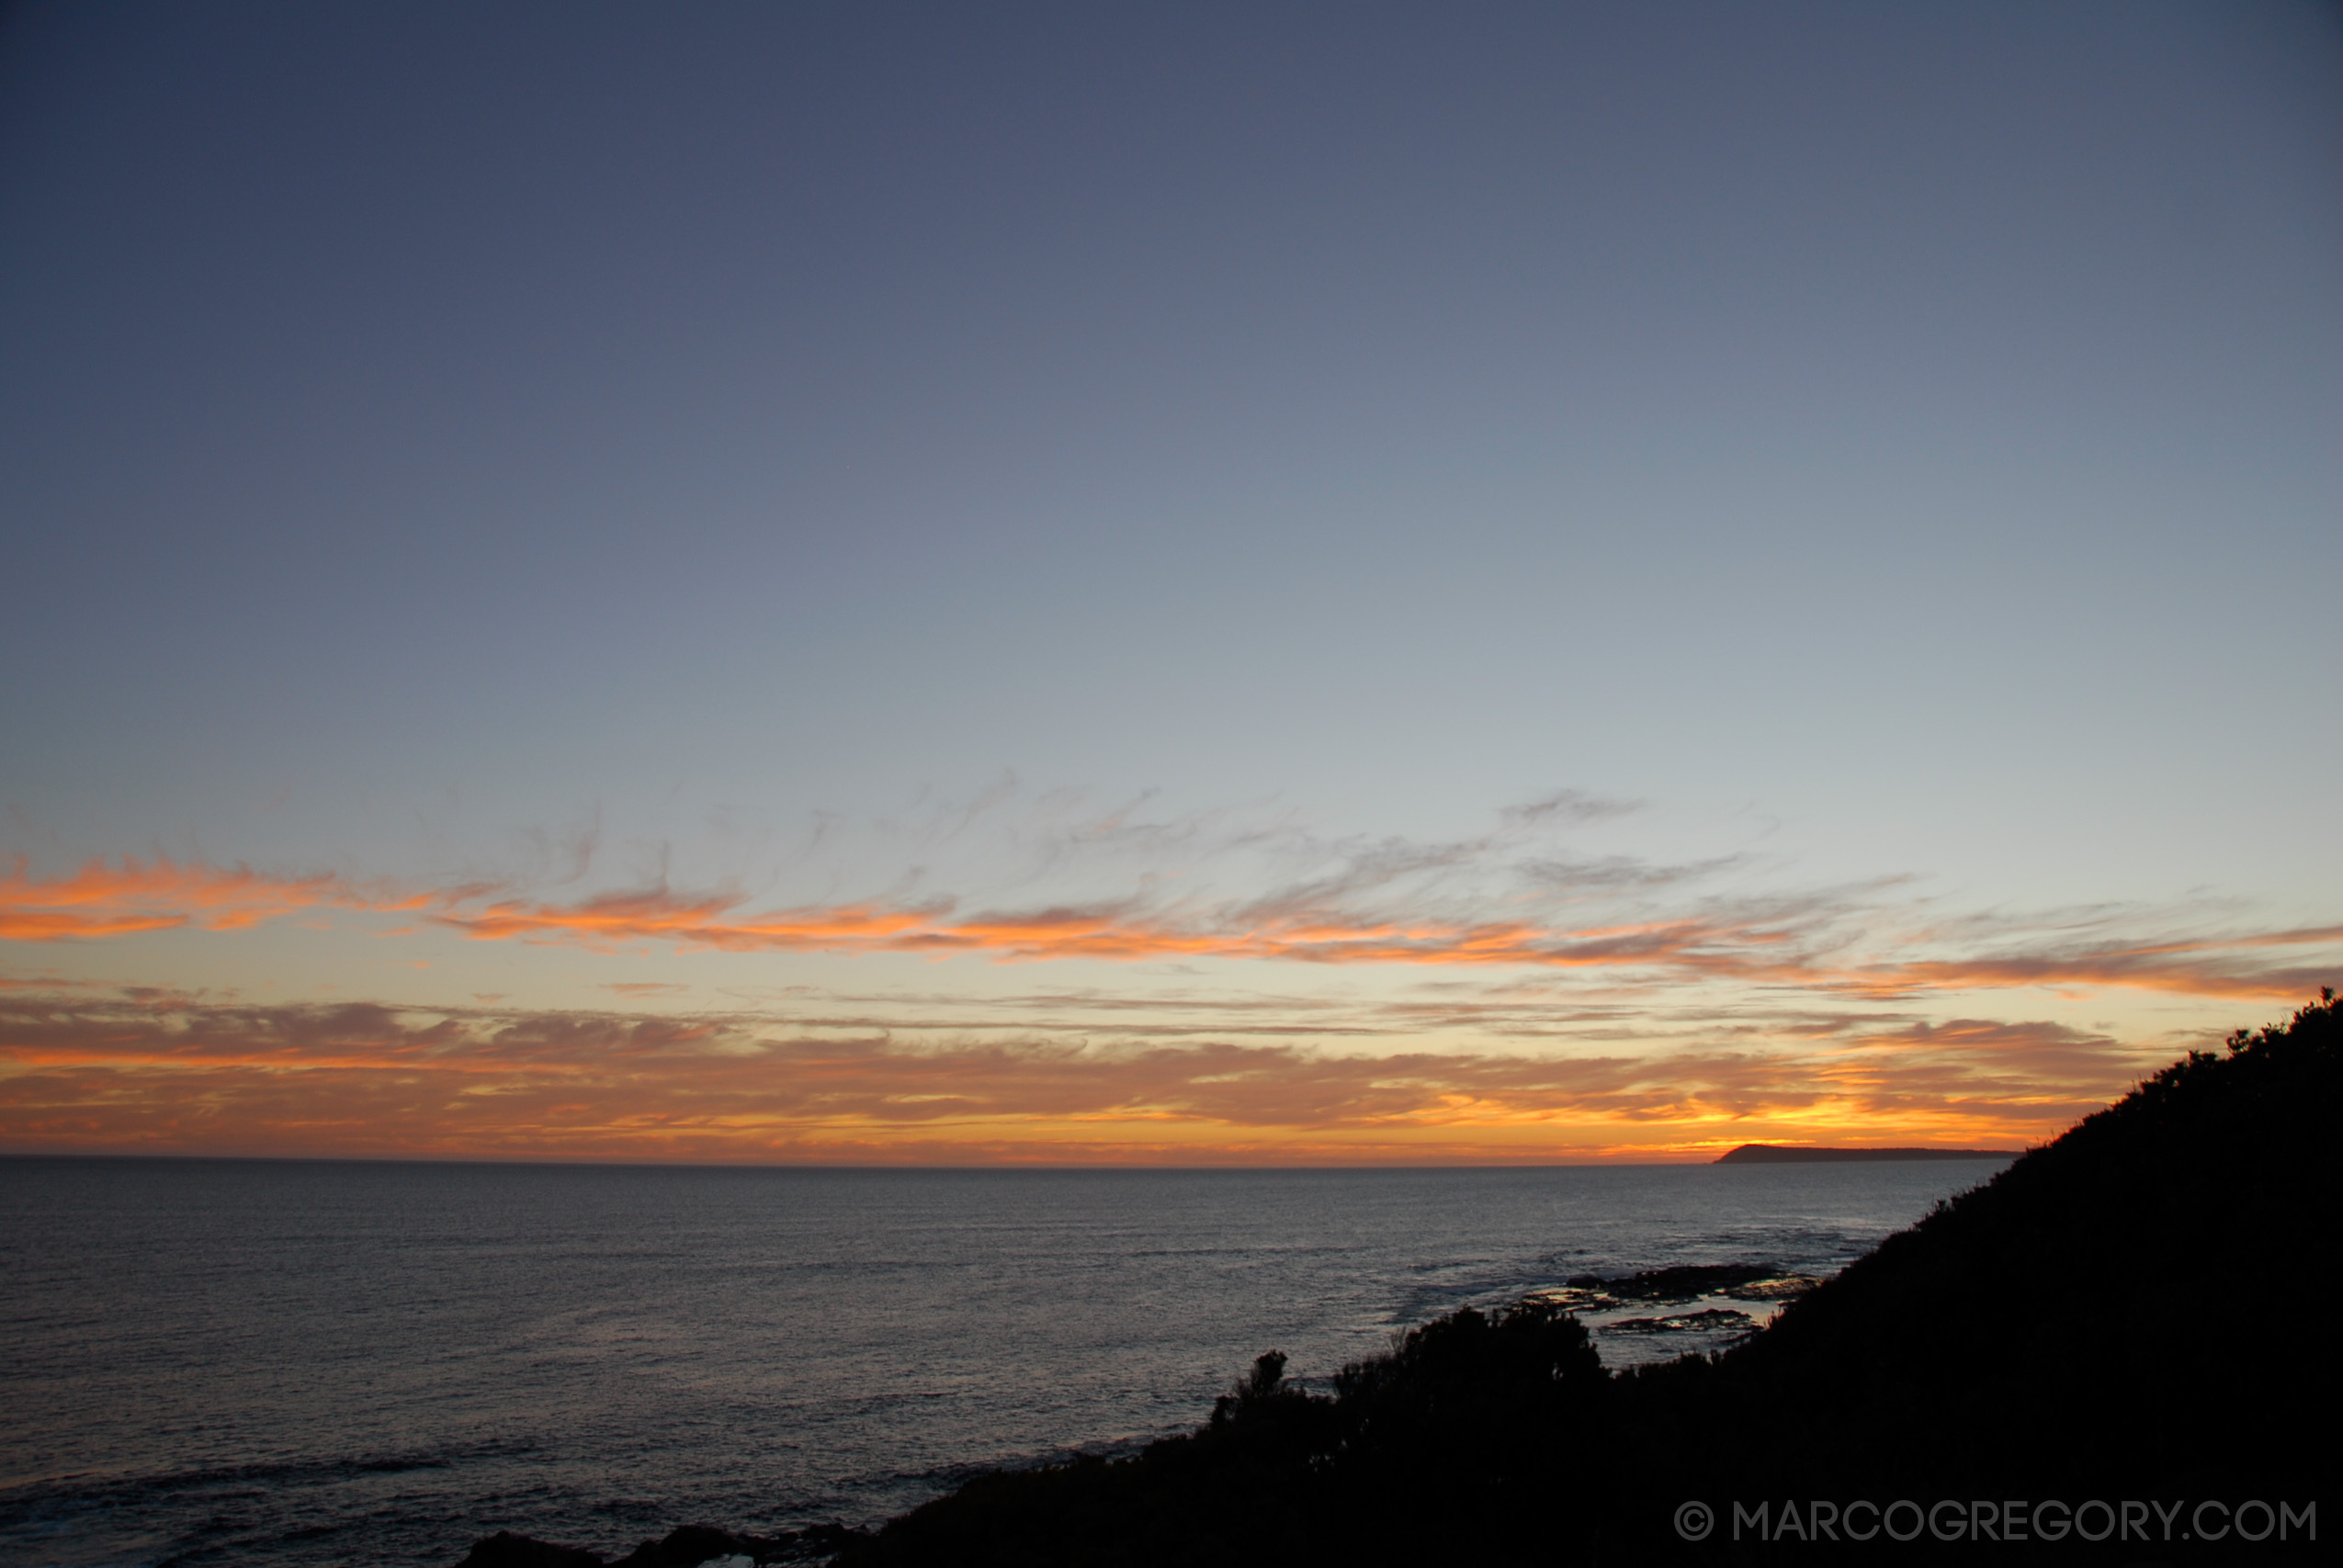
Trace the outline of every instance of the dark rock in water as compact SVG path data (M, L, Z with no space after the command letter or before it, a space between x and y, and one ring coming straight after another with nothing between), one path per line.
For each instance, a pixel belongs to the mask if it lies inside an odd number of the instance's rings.
M825 1560L866 1537L866 1532L831 1523L766 1537L738 1534L703 1524L679 1527L661 1540L646 1540L607 1568L695 1568L712 1561L746 1556L758 1565L810 1562ZM604 1558L593 1551L539 1541L504 1530L478 1542L458 1568L604 1568Z
M1726 1289L1720 1293L1734 1299L1761 1303L1774 1303L1793 1300L1817 1287L1823 1281L1812 1276L1792 1274L1758 1280Z
M1531 1297L1574 1313L1599 1313L1617 1310L1632 1303L1679 1304L1714 1296L1762 1303L1784 1303L1801 1296L1821 1282L1812 1276L1777 1273L1773 1265L1755 1263L1712 1266L1687 1266L1644 1272L1613 1280L1598 1275L1572 1276L1566 1284L1538 1291ZM1621 1325L1609 1325L1605 1333Z
M541 1541L505 1530L477 1541L458 1568L602 1568L601 1555L586 1550Z
M1567 1282L1570 1288L1598 1292L1619 1302L1689 1302L1708 1294L1721 1293L1779 1279L1777 1265L1752 1262L1724 1265L1681 1266L1644 1271L1616 1280L1590 1275L1574 1276Z
M1838 1148L1750 1144L1738 1146L1712 1163L1722 1164L1829 1163L1839 1162L2014 1158L2019 1151L1906 1147Z
M1603 1332L1611 1334L1656 1334L1715 1331L1751 1328L1752 1320L1748 1314L1731 1309L1715 1308L1686 1314L1624 1319L1604 1325Z

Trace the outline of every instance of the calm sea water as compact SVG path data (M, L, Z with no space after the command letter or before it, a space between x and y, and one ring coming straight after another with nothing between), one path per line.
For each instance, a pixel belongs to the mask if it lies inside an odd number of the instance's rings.
M0 1158L0 1564L454 1562L477 1536L505 1527L612 1552L684 1521L764 1531L825 1519L874 1522L944 1490L974 1468L1115 1447L1194 1425L1254 1354L1282 1348L1296 1373L1321 1376L1456 1304L1504 1301L1571 1274L1747 1259L1827 1272L1998 1167L1981 1163L1375 1171L881 1171ZM1602 1342L1613 1363L1688 1348L1683 1338L1620 1336Z

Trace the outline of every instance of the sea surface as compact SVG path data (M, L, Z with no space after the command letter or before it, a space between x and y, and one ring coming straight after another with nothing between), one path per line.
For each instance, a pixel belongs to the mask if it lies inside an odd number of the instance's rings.
M685 1521L763 1532L831 1519L869 1524L914 1506L978 1469L1117 1449L1193 1426L1257 1353L1277 1348L1307 1379L1387 1347L1393 1333L1463 1304L1502 1303L1573 1276L1743 1260L1825 1274L2000 1168L1998 1162L1408 1170L835 1170L196 1160L0 1158L0 1565L455 1563L474 1539L504 1527L615 1554ZM1596 1334L1614 1366L1725 1342L1716 1335L1648 1330Z

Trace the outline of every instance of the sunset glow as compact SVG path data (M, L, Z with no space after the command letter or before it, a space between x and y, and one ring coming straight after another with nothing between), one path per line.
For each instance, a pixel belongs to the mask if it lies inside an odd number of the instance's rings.
M1631 8L1054 11L720 6L679 22L646 8L177 10L33 6L0 28L0 1149L703 1161L1313 1163L1696 1160L1744 1141L2014 1146L2048 1137L2157 1066L2343 985L2343 629L2330 601L2343 561L2343 53L2315 7L1713 9L1692 25Z
M176 931L231 944L309 911L404 919L358 940L432 949L447 940L573 949L599 963L703 951L734 964L781 953L1007 966L1028 987L1038 966L1084 966L1085 987L1049 999L968 986L964 995L656 1010L241 1001L209 993L20 980L0 1000L0 1126L28 1147L515 1157L892 1162L1409 1162L1692 1158L1749 1141L2018 1146L2051 1136L2154 1064L2171 1030L2145 1046L2066 1022L2003 1021L2046 992L2088 997L2102 1010L2180 997L2213 1031L2247 1002L2279 1003L2310 987L2343 947L2337 927L2145 937L2116 919L2043 931L2009 920L1950 931L1881 893L1776 897L1737 911L1692 883L1658 900L1591 885L1500 896L1511 843L1441 856L1514 919L1409 916L1409 878L1319 880L1237 904L1111 901L961 915L961 897L759 908L746 896L637 889L551 900L479 882L424 888L166 861L96 863L49 882L16 871L0 888L0 925L15 942L88 954L108 941ZM1210 962L1226 982L1217 1002L1191 983L1135 1010L1096 977L1167 960ZM1363 976L1334 1000L1262 998L1281 978L1334 967ZM1411 994L1412 976L1445 966L1473 977L1432 1001ZM664 1002L660 983L610 983L620 998ZM1622 917L1632 901L1648 917L1564 923L1568 909Z
M159 999L143 1004L0 1005L0 1116L49 1146L290 1154L866 1161L1387 1162L1692 1157L1749 1141L1820 1142L1852 1129L1900 1142L2012 1146L2055 1134L2137 1065L2111 1041L1981 1024L1817 1042L1804 1050L1589 1055L1319 1052L1282 1044L1214 1043L1098 1046L1065 1035L922 1043L825 1030L823 1038L751 1018L665 1020L619 1014L404 1014L379 1008L241 1008Z

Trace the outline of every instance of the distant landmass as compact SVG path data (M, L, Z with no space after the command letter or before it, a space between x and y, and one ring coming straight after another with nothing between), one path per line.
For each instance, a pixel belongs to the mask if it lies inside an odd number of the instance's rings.
M1777 1145L1751 1144L1738 1146L1714 1161L1718 1164L1754 1164L2012 1158L2021 1151L1910 1147L1847 1148Z

